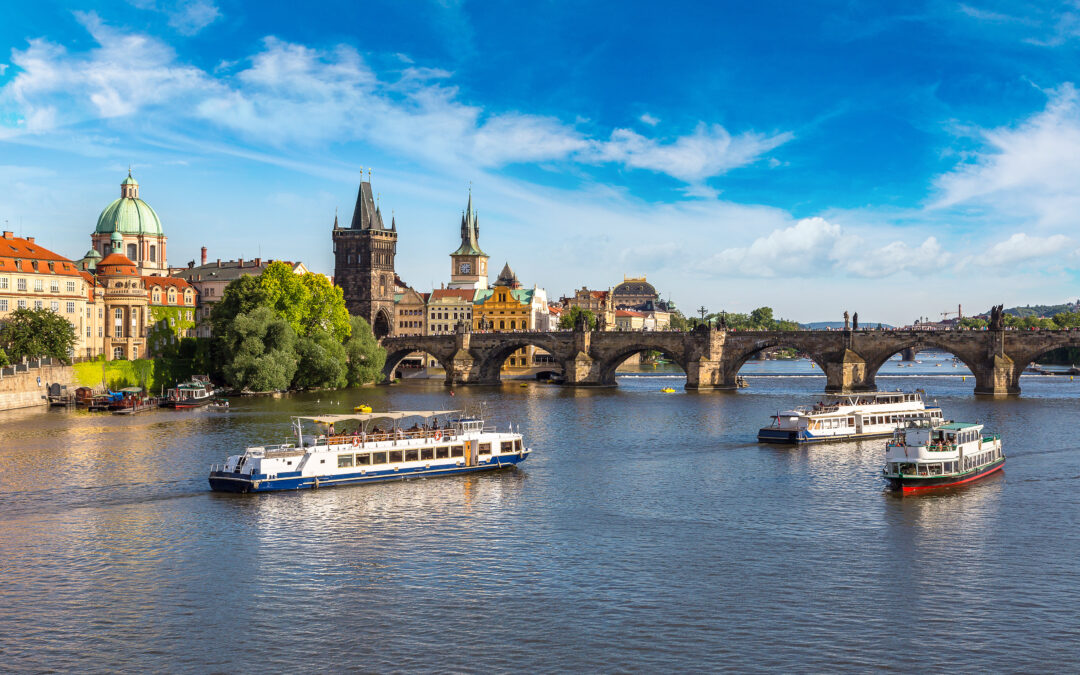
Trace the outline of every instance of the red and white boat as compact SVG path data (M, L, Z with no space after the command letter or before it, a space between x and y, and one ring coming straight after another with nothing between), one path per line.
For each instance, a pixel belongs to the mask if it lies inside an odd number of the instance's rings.
M984 435L982 424L953 422L935 425L930 419L914 420L905 428L896 431L886 447L886 464L883 470L883 476L893 488L906 492L957 485L973 482L1000 470L1006 464L999 435Z

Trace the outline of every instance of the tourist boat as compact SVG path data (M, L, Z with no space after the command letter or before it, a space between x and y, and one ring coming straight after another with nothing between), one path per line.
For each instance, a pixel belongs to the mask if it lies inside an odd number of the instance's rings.
M1001 469L1005 462L1000 435L983 435L983 425L977 424L952 422L944 424L930 418L911 420L905 428L897 430L886 448L886 464L882 471L883 476L893 488L906 492L968 483L989 475Z
M186 409L204 406L214 401L214 392L206 376L196 376L190 381L181 383L176 387L168 390L167 399L162 403L163 407L179 409Z
M758 433L758 442L796 444L887 437L913 419L928 417L939 422L943 420L940 408L925 406L922 396L924 391L871 392L832 396L829 400L818 403L811 408L802 407L779 412L772 416L773 422L767 427L761 428Z
M339 414L292 418L294 437L281 445L249 447L241 454L230 456L224 464L211 466L209 481L212 490L235 492L260 492L324 487L415 478L423 478L506 468L524 462L532 450L523 446L522 435L514 430L497 431L478 416L467 416L458 411L392 411L379 413ZM425 421L424 427L417 423L405 429L402 420ZM380 429L380 424L389 424L388 430ZM312 428L321 433L311 435Z

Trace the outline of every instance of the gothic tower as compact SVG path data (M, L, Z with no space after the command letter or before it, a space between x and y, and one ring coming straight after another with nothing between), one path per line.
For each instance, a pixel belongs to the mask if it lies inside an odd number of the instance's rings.
M461 244L457 250L450 254L452 263L450 289L488 289L487 277L488 273L487 267L488 255L479 248L478 240L479 236L478 216L473 209L470 189L467 210L463 213L461 223Z
M335 259L335 283L343 289L344 298L348 311L369 321L377 339L392 334L394 326L394 301L395 261L397 237L396 224L393 219L389 229L384 226L380 210L373 198L370 179L361 182L351 223L347 229L339 227L336 215L332 235Z

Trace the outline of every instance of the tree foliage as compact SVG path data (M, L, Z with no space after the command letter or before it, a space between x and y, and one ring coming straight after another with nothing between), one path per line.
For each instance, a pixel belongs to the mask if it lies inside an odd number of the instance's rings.
M560 317L558 326L562 329L573 329L578 325L579 317L584 317L589 330L595 330L598 322L598 317L590 310L584 309L577 306L572 307Z
M385 364L387 354L375 339L371 326L364 318L357 316L350 316L351 335L344 345L347 361L346 376L348 386L355 387L370 383L378 383L382 378L382 370Z
M47 309L31 309L23 308L14 310L0 325L0 346L11 359L51 357L69 364L76 340L75 327L59 314Z
M277 391L289 389L297 370L297 361L295 353L296 334L289 324L268 307L258 307L248 312L236 315L228 326L222 340L225 363L223 373L228 383L236 389L256 391Z
M298 361L298 365L293 382L294 388L315 388L319 387L338 388L346 386L346 352L344 346L328 332L320 331L308 337L302 337L297 340L295 350Z

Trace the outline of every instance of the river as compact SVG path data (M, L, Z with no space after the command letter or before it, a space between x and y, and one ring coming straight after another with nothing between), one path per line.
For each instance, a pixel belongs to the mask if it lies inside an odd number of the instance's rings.
M1080 443L1075 435L1080 378L1024 376L1022 397L990 401L972 396L973 379L937 356L908 369L888 363L878 381L880 388L924 388L952 419L981 422L1002 435L1009 460L1004 472L974 485L913 497L889 493L880 477L882 441L797 448L755 444L755 432L776 409L815 400L825 381L807 361L747 363L750 388L736 392L684 393L681 375L658 368L622 375L616 389L588 390L537 384L458 389L453 398L437 383L234 400L231 411L155 411L127 418L61 410L0 412L0 636L4 670L205 672L356 671L862 671L869 668L1021 671L1074 670L1079 603ZM288 415L347 410L362 402L383 410L457 407L482 401L496 425L519 424L534 452L521 469L493 474L278 494L228 495L208 491L207 467L248 444L278 441L288 430Z

